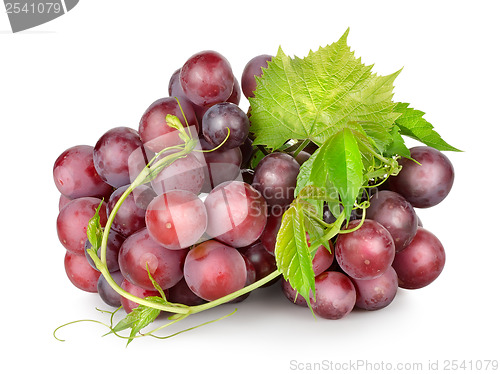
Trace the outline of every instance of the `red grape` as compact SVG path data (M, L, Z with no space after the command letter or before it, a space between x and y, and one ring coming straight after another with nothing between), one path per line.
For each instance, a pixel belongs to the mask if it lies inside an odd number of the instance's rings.
M452 187L454 180L454 169L449 159L441 152L433 148L425 146L418 146L410 149L411 153L411 159L404 158L399 161L402 166L402 169L397 176L393 176L389 178L390 189L401 194L415 207L420 208L426 208L434 206L441 202L449 193ZM421 164L414 163L413 159Z
M378 310L384 308L392 302L396 295L398 287L398 280L396 272L393 267L389 267L385 273L375 279L365 280L351 279L356 289L356 306L362 309L369 310Z
M256 87L256 81L255 76L262 76L262 69L267 68L269 60L270 62L273 56L265 54L256 56L246 63L242 74L241 83L243 93L247 98L254 97L254 91Z
M169 249L181 249L186 248L196 243L201 237L207 227L207 211L204 204L196 195L191 192L182 190L172 190L154 198L148 206L145 217L146 226L153 239L160 244Z
M86 292L97 293L97 285L100 274L100 272L91 267L85 256L81 254L76 254L70 251L66 251L64 262L65 271L72 284L78 288Z
M242 255L234 248L223 244L214 240L209 240L198 245L189 251L184 264L184 275L186 282L191 290L200 297L206 300L212 301L227 295L244 287L247 279L247 269Z
M411 241L415 235L417 230L418 218L415 211L409 202L402 196L394 191L385 190L375 193L370 199L370 206L366 212L366 218L372 219L383 225L390 233L394 241L396 253L405 248Z
M196 105L207 106L226 101L231 95L234 83L234 76L229 62L220 54L214 51L202 51L190 57L181 68L180 75L180 80L181 86L186 97Z
M101 202L98 198L90 197L82 197L70 201L58 214L56 225L58 237L60 241L67 250L80 255L84 256L84 249L87 238L87 226L89 221L95 214L97 208ZM104 227L106 223L106 203L103 203L99 212L101 226Z
M208 235L222 242L237 248L246 246L251 244L257 240L261 234L265 226L267 218L266 203L261 194L245 182L237 181L230 181L222 183L209 193L205 201L208 219L208 223L206 231Z
M94 147L86 145L78 145L65 150L56 160L53 167L53 178L56 186L60 193L70 199L82 197L96 197L100 198L107 197L112 193L112 186L104 182L97 172L94 165L93 158Z
M170 250L162 246L152 239L147 229L143 229L128 237L124 242L121 247L118 258L120 269L125 278L130 282L146 290L155 290L154 286L149 278L148 271L162 289L166 289L176 284L183 276L182 269L187 250Z
M330 319L338 319L342 318L351 312L354 307L356 300L356 292L353 284L347 276L339 272L327 271L317 276L315 279L316 299L310 299L312 309L315 314L323 318Z
M339 265L350 277L363 280L372 279L382 275L391 265L395 255L395 248L393 239L387 229L374 220L366 219L360 228L349 233L339 234L335 246L335 255ZM354 220L349 223L346 229L351 229L359 225L360 220Z
M445 252L442 244L436 236L424 228L419 227L416 236L408 246L402 251L396 254L394 261L392 265L397 273L400 287L408 289L418 289L426 286L435 280L441 273L445 264Z

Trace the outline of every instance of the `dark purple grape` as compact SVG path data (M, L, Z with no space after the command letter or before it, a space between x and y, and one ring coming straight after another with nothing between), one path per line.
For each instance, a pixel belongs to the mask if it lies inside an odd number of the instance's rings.
M402 251L396 254L394 261L392 265L397 273L400 287L408 289L416 289L424 287L433 282L441 273L445 264L445 252L442 244L436 236L424 228L419 227L416 235L410 244Z
M398 287L398 280L396 272L393 267L389 267L384 274L374 279L366 280L358 280L353 278L351 279L356 289L356 307L367 310L378 310L384 308L392 302L396 295Z
M386 190L375 193L370 199L370 206L366 212L366 218L372 219L383 225L390 233L394 241L396 253L403 250L412 240L415 235L417 230L418 218L415 211L409 202L401 195L392 191Z
M196 195L191 192L182 190L172 190L154 198L148 206L145 217L146 225L148 231L153 239L164 247L169 249L176 250L187 248L197 243L204 233L207 226L207 211L204 204Z
M83 254L76 254L67 250L64 259L64 267L67 275L72 284L78 288L84 291L93 293L97 293L97 285L98 279L101 273L90 266L86 258Z
M267 252L260 241L258 241L246 247L240 248L239 247L239 251L250 261L253 266L255 270L255 281L259 280L265 277L273 272L277 269L276 261L275 257ZM264 286L268 286L276 282L279 278L275 278L275 279L265 284Z
M394 259L395 253L394 241L388 230L379 223L373 220L366 219L361 227L354 231L347 233L338 235L335 246L335 256L338 263L345 273L353 278L362 280L373 279L383 274L391 265ZM350 222L346 229L352 229L358 226L360 222L358 219Z
M208 222L206 233L210 236L226 244L233 246L237 248L244 247L251 244L257 240L261 234L266 224L267 218L267 207L264 198L251 186L245 182L237 181L231 181L219 184L215 189L211 191L205 200L205 204L208 218Z
M275 254L275 250L277 235L281 226L282 214L276 215L270 214L267 219L266 225L260 237L261 242L266 251L274 256Z
M409 159L404 158L399 161L402 166L402 169L397 176L393 176L389 178L390 189L404 196L414 207L421 208L426 208L434 206L441 202L448 194L452 187L454 180L454 169L449 159L441 152L433 148L425 146L418 146L410 149L412 158L421 164L420 165Z
M143 229L128 237L121 246L118 259L120 269L124 277L130 282L146 290L153 290L155 289L148 275L148 271L163 290L171 287L177 283L183 276L182 269L187 250L170 250L160 245L151 238L147 229Z
M98 280L97 285L97 291L102 300L108 305L115 307L121 307L121 299L120 295L112 288L102 274L101 274ZM110 274L114 281L119 285L123 282L124 278L120 271L115 271Z
M94 165L97 172L105 182L116 188L132 183L129 172L129 159L133 152L143 147L143 144L137 131L127 127L117 127L107 131L101 136L94 147L93 156Z
M126 237L145 227L145 213L148 205L156 195L152 189L144 184L137 187L127 196L118 210L111 225L111 228ZM112 193L106 208L108 218L126 189L130 186L126 185L121 187L120 187Z
M69 251L79 255L84 256L84 249L87 238L87 226L89 221L95 214L101 200L93 197L82 197L70 201L58 214L56 225L58 237L63 246ZM104 227L107 221L106 212L106 203L103 203L99 212L101 226Z
M300 167L296 160L291 156L287 154L279 152L275 152L265 156L258 164L255 170L254 178L252 186L262 194L268 204L271 208L276 207L284 209L294 200L294 192ZM272 213L276 214L273 209Z
M254 148L253 147L253 143L251 139L247 137L241 146L239 147L241 151L242 155L242 165L248 168L248 164L253 155Z
M114 272L119 270L118 257L119 251L121 246L125 239L126 238L113 230L110 230L107 242L106 249L106 261L107 267L109 272ZM84 252L85 256L92 267L96 270L98 270L93 260L90 256L87 250L91 248L90 240L89 242L88 238L85 243ZM101 253L100 246L96 252L100 259Z
M206 300L212 301L234 292L244 287L247 279L247 270L243 256L234 248L223 244L214 240L210 240L202 243L190 250L186 258L184 266L184 275L186 282L191 290L200 297Z
M332 272L328 271L318 275L315 279L316 299L311 298L310 301L313 312L320 317L328 319L339 319L344 317L351 312L354 307L356 300L356 293L354 285L348 277L342 273L338 272Z
M180 80L182 89L186 97L196 105L205 106L210 106L214 104L224 102L231 96L234 84L234 76L229 62L221 54L214 51L202 51L190 57L181 68L180 75Z
M189 306L193 306L200 305L205 303L207 301L194 294L188 286L184 278L184 276L180 281L173 286L168 289L169 293L168 301L173 303L177 303Z
M73 199L81 197L87 197L108 198L113 190L112 186L104 182L96 170L93 161L93 155L94 147L86 145L78 145L65 150L56 160L53 167L53 178L56 186L60 193L69 199Z
M138 131L142 140L147 148L154 152L159 152L167 147L183 144L183 141L179 138L178 131L166 123L166 116L169 114L176 116L185 127L189 126L193 135L198 134L199 128L197 117L189 101L182 97L165 97L157 100L150 105L142 116L140 122ZM187 124L184 118L184 114L187 120Z
M264 54L255 57L250 60L245 66L242 74L241 83L243 93L247 98L254 97L254 91L256 87L256 81L255 76L262 76L262 68L267 68L269 60L270 62L273 56Z
M214 147L224 143L221 147L223 149L229 149L238 147L242 145L248 136L250 124L248 117L237 105L228 102L215 104L206 111L202 120L202 129L203 135L207 142ZM229 128L229 137L228 135Z

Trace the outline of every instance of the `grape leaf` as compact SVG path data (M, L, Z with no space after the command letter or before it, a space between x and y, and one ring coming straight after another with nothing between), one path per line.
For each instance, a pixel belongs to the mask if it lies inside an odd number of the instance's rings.
M306 300L309 304L309 295L312 290L313 296L315 291L314 283L315 279L312 263L312 259L307 240L305 226L304 213L300 204L296 200L284 213L279 231L277 235L277 240L275 252L277 267L282 273L285 279L289 281L290 285L306 298Z
M396 124L400 129L402 135L406 135L440 151L452 151L460 152L462 151L452 146L442 139L440 135L435 131L433 125L426 121L423 117L425 113L416 109L410 108L408 103L397 103L394 109L394 111L401 114L396 120Z
M364 182L364 168L361 153L357 140L351 128L345 128L330 138L321 148L318 157L313 164L311 173L313 174L315 169L324 170L328 174L328 178L339 193L343 206L346 212L346 217L349 217L350 213L361 188Z
M388 147L384 151L384 155L389 156L398 155L404 157L410 158L411 156L410 151L407 147L403 138L400 133L400 128L395 124L392 129L390 135L391 133L392 140Z
M261 77L257 77L257 85L254 98L249 99L251 107L251 130L255 135L254 145L264 145L274 150L290 139L310 139L320 146L349 121L359 121L375 123L390 129L399 114L393 111L395 105L392 101L393 82L400 71L387 76L379 76L371 72L372 65L364 65L359 58L355 57L346 42L348 31L338 41L309 54L304 59L288 57L280 47L277 54L268 64Z
M139 305L135 308L122 319L118 323L112 330L115 333L122 331L126 329L131 329L127 345L140 333L140 330L152 323L156 319L160 313L160 310L142 305ZM159 303L166 303L161 297L155 296L149 296L144 298L146 300L153 301Z

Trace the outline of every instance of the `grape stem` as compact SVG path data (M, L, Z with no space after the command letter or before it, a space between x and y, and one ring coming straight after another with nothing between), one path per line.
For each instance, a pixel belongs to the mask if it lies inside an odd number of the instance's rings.
M164 168L178 159L185 157L194 150L197 143L185 130L182 126L174 126L179 132L179 136L186 143L182 146L175 146L167 148L161 151L160 154L173 150L179 150L158 160L158 155L152 159L123 193L110 213L105 227L104 227L101 244L101 252L100 259L95 250L89 249L88 253L94 261L98 269L109 284L119 295L133 302L143 306L168 312L173 313L170 319L178 320L186 318L189 314L194 314L221 305L249 292L265 284L275 278L281 275L281 272L277 270L254 283L221 298L196 306L191 306L170 303L167 305L144 299L136 296L122 289L112 278L108 268L106 260L107 244L112 224L116 216L119 209L125 200L133 191L137 187L149 181Z

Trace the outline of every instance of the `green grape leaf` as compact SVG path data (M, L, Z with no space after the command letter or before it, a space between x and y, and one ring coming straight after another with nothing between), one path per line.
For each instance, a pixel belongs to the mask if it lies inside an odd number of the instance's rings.
M321 145L347 123L353 121L375 123L390 129L399 114L393 111L395 105L392 101L393 91L393 83L400 71L387 76L379 76L371 72L373 65L366 65L356 58L347 43L347 30L339 41L309 54L304 58L292 58L286 55L281 48L263 71L262 77L257 77L257 86L254 97L249 99L251 107L251 132L255 134L254 144L276 149L290 139L308 139Z
M403 157L410 158L411 156L410 151L406 145L404 140L400 132L400 128L395 124L392 129L390 134L392 139L390 144L384 151L384 155L391 157L391 156L398 155Z
M127 345L139 334L141 330L153 322L157 318L160 313L160 310L142 305L139 305L129 313L112 328L112 332L116 333L127 329L131 329ZM145 299L153 302L166 304L165 300L161 297L155 296L149 296L144 298Z
M440 135L435 131L433 125L426 121L423 117L425 113L416 109L410 108L408 103L397 103L394 109L394 111L401 114L396 120L396 125L400 128L401 134L417 140L429 146L437 149L441 151L453 151L460 152L462 151L452 146L442 139Z
M277 267L282 273L284 278L289 281L291 286L309 302L310 293L315 294L315 289L314 285L315 277L312 265L312 259L307 240L305 226L305 220L303 208L296 200L283 214L281 225L277 237L275 252Z
M360 190L364 183L364 166L358 141L361 137L356 137L355 132L350 128L346 127L330 138L320 147L318 155L313 162L311 170L311 176L325 174L334 187L338 192L347 217L349 217Z
M100 223L100 216L99 212L101 208L102 204L104 200L101 200L100 204L99 204L93 217L89 221L87 225L87 237L92 247L92 250L96 252L101 246L103 234L103 229Z

